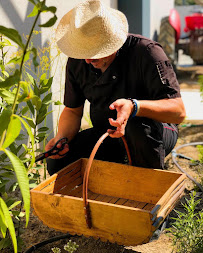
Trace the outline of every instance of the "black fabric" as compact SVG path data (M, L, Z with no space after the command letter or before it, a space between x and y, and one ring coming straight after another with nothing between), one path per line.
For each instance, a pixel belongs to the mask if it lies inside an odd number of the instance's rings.
M172 67L167 57L158 43L138 35L130 34L122 48L118 51L115 59L104 73L96 69L90 64L86 64L85 60L81 60L69 58L66 68L66 81L64 99L65 106L75 108L83 105L86 99L90 102L90 116L94 127L78 133L76 137L70 142L70 150L65 158L57 160L47 159L48 170L51 175L68 164L82 157L88 158L94 146L99 138L107 129L112 128L109 123L108 118L116 118L116 111L109 110L109 105L117 99L122 98L134 98L140 100L154 100L180 97L180 92L179 85ZM125 134L132 157L133 165L142 167L164 169L164 157L171 152L178 138L177 129L176 125L158 122L147 118L137 117L131 118L128 121ZM121 139L115 139L108 137L99 149L95 159L117 162L121 163L125 162L125 152Z
M146 118L141 118L135 117L128 122L126 129L126 139L130 150L132 161L134 166L149 168L153 168L164 169L164 159L167 154L169 154L174 147L178 137L177 133L169 124L157 122ZM81 158L89 158L94 146L105 130L95 128L92 128L79 132L72 142L70 142L70 150L64 158L54 160L52 159L47 159L47 166L49 174L51 175L71 163ZM119 163L126 163L126 153L121 137L120 139L107 137L100 146L95 156L95 159Z
M64 98L64 104L68 107L72 108L81 106L86 98L90 103L90 115L93 125L98 128L110 128L108 118L116 118L116 112L109 110L109 105L118 98L135 98L139 100L151 100L180 97L179 85L172 67L167 57L159 44L139 35L129 35L128 38L123 46L119 51L115 59L105 72L103 73L93 68L90 64L86 64L85 60L81 60L69 58L66 70L66 86Z

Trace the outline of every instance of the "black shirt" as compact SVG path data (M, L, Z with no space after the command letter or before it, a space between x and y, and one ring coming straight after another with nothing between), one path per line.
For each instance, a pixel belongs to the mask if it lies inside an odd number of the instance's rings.
M91 64L87 64L84 60L69 58L66 69L66 79L64 101L65 106L73 108L81 106L86 98L90 103L90 116L94 127L109 128L108 118L112 117L116 119L116 111L111 111L108 106L117 99L120 98L135 98L139 100L157 100L167 98L171 98L180 97L180 92L179 85L172 67L167 57L161 47L158 43L139 35L134 35L130 34L122 47L118 52L116 58L104 73L94 68Z

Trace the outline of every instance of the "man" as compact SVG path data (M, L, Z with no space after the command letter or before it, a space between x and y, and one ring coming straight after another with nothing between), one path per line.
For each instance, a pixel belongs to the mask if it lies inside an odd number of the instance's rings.
M119 11L106 6L100 0L88 0L81 3L65 15L59 23L56 33L57 45L69 57L66 69L66 78L64 102L65 107L60 117L57 135L47 143L46 150L50 149L61 137L68 137L69 143L60 154L47 159L48 170L51 175L68 164L82 157L88 157L100 136L111 129L115 130L101 145L95 157L97 159L122 163L125 162L125 150L119 137L125 135L130 150L133 165L143 167L164 169L164 157L171 151L176 143L178 136L177 124L181 123L185 116L185 109L180 94L179 85L171 65L159 44L139 35L128 35L128 24L125 15ZM79 132L84 104L86 99L90 101L90 112L93 128Z

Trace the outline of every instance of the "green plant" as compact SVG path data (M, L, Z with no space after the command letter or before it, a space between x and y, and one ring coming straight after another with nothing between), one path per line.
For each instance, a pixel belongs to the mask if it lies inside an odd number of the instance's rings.
M67 243L67 244L64 245L64 250L70 253L74 253L76 251L79 246L79 245L76 244L76 242L72 242L70 239ZM57 247L53 247L55 248L52 248L52 251L55 253L60 253L61 251L61 249Z
M36 128L46 117L48 113L48 109L51 99L49 93L42 100L40 96L50 89L52 78L47 78L41 74L39 85L35 82L30 74L25 75L25 62L33 55L32 60L35 70L39 65L37 62L37 49L30 43L34 28L41 12L50 12L54 15L49 21L39 26L44 27L49 27L53 25L57 18L55 14L56 10L55 6L47 7L44 0L29 0L34 6L33 10L28 17L35 17L33 25L29 34L25 45L23 44L22 39L17 30L0 26L1 41L0 48L2 55L0 62L1 71L0 86L0 163L1 167L0 180L0 229L2 237L0 239L0 249L10 247L11 239L13 244L14 252L20 251L19 247L21 240L19 236L20 232L20 219L24 214L25 209L26 223L26 227L29 221L30 199L30 188L29 179L33 180L39 177L30 171L35 161L34 146L36 142L43 138L41 133L46 130L43 127L36 132ZM5 59L7 55L6 47L11 46L10 40L17 44L20 48L19 55L13 58L6 64ZM17 196L17 190L19 186L20 191ZM22 144L22 140L29 144ZM27 115L32 113L32 118ZM3 36L7 37L9 40L5 39ZM15 190L15 194L11 195Z
M203 75L199 75L198 80L199 85L200 83L200 94L202 98L203 101Z
M202 165L203 163L203 145L197 145L197 146L199 153L199 160Z
M177 216L176 218L172 218L174 221L171 228L167 229L173 236L172 238L175 251L175 252L188 253L199 253L203 252L203 212L201 211L196 211L196 206L200 203L200 199L196 201L195 197L196 193L194 191L191 195L190 193L190 200L186 199L186 203L182 204L184 208L184 212L176 211Z

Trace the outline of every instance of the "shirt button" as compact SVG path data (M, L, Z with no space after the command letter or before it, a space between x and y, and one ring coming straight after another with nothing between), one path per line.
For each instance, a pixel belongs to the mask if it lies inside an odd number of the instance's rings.
M116 77L116 76L112 76L112 77L115 81Z

